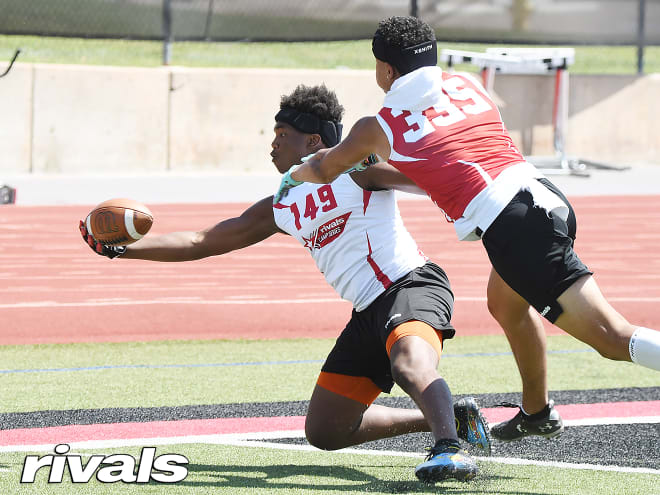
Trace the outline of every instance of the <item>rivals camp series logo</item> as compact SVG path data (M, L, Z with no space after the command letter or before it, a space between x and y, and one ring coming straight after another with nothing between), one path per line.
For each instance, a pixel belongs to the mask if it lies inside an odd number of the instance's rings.
M319 249L333 241L342 234L346 226L348 218L349 218L352 212L349 212L345 214L328 221L312 232L309 238L301 237L304 242L304 247L307 247L311 252L315 249Z
M34 483L38 471L43 468L49 467L48 483L62 483L65 470L68 470L73 483L88 483L95 474L98 481L102 483L115 483L120 481L124 483L147 483L151 480L162 483L175 483L187 478L188 470L186 466L189 462L185 456L177 454L164 454L156 457L156 447L146 447L142 449L138 463L133 456L127 454L99 455L91 455L85 464L80 454L68 454L71 447L67 444L57 444L54 449L55 455L51 454L40 457L36 455L30 455L25 457L20 483ZM137 464L137 474L135 470Z

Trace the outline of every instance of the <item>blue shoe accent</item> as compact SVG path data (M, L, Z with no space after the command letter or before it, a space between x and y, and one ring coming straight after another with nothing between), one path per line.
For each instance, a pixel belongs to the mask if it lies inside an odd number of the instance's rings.
M440 440L436 444L430 451L426 461L418 465L415 470L415 474L419 480L428 483L433 483L447 479L453 478L461 481L468 481L474 478L478 471L476 463L465 451L461 450L458 444L453 442Z
M474 398L470 397L461 399L454 404L454 413L456 421L456 428L459 438L480 449L482 454L487 455L491 455L491 446L489 426L487 422L481 413L477 404Z

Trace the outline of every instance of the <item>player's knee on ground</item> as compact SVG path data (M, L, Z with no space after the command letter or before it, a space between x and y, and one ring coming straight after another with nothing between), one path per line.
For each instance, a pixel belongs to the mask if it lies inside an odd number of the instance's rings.
M369 378L362 376L354 376L322 371L312 394L305 422L305 431L308 442L312 445L323 450L335 450L359 443L356 438L364 419L365 412L382 390Z
M345 431L341 431L330 427L326 422L318 420L308 415L305 424L305 432L306 438L309 444L319 449L331 451L341 449L351 444L346 439L353 432L351 427L347 427Z

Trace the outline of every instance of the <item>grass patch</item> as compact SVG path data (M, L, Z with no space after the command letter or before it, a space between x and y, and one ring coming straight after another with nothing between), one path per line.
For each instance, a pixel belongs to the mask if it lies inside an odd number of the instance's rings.
M38 472L35 485L19 485L19 481L25 453L1 454L0 463L4 471L0 472L0 486L4 493L21 494L113 494L119 492L129 494L162 493L177 494L217 493L242 494L266 493L275 495L332 493L351 494L432 493L469 494L590 495L597 493L624 493L628 495L647 495L657 490L658 476L650 474L574 470L533 466L513 466L489 462L479 462L480 476L468 484L450 480L434 486L419 483L414 476L414 467L422 458L279 450L257 447L235 447L216 445L174 445L158 447L156 454L173 453L185 455L189 460L187 479L167 487L153 483L142 485L116 483L104 485L93 478L89 484L76 485L67 480L61 484L47 484L47 469ZM120 449L94 449L93 454L127 453L139 458L140 447L128 447Z
M284 42L177 42L173 44L171 64L177 66L202 67L285 68L330 69L343 68L373 70L374 61L369 40L355 41L309 42L288 43ZM162 43L158 41L105 40L93 39L21 36L0 36L0 60L9 61L17 47L22 50L19 60L23 62L153 67L161 66L162 57ZM576 63L569 68L572 74L635 74L637 59L635 46L576 46ZM660 72L660 46L651 46L646 48L646 73ZM440 48L468 50L479 52L492 45L469 43L441 43ZM456 66L461 70L476 71L475 66Z
M305 400L309 398L322 364L333 343L332 338L264 341L168 341L143 343L71 344L0 347L0 358L4 370L39 370L28 372L1 373L3 388L0 412L17 412L115 407L147 407L229 403ZM502 336L460 337L448 343L439 368L455 394L470 394L520 391L520 379L506 339ZM605 360L583 344L568 336L549 336L549 349L562 352L550 353L548 377L550 390L573 390L658 385L657 372L638 367L630 374L631 364ZM54 369L91 368L71 371L54 371ZM392 395L405 395L396 386Z
M0 18L0 32L17 33L41 33L52 35L93 37L105 36L109 38L126 37L145 39L160 39L163 35L163 5L161 0L122 2L117 6L117 0L30 0L28 9L25 0L3 0L3 14ZM247 8L242 13L224 9L208 18L208 1L189 1L172 1L172 35L179 39L211 39L220 40L257 39L261 40L276 39L292 40L299 39L315 39L319 40L367 38L372 35L377 25L377 20L331 19L310 12L311 15L272 5L264 4L261 9Z

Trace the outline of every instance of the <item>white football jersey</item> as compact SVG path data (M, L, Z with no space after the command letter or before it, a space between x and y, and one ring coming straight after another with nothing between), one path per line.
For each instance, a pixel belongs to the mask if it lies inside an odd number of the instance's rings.
M367 191L358 186L348 174L342 174L333 182L325 185L305 183L291 189L286 197L273 206L274 218L278 227L294 237L308 250L327 281L341 297L351 302L357 311L362 311L394 282L414 269L424 264L427 260L403 224L393 190Z

